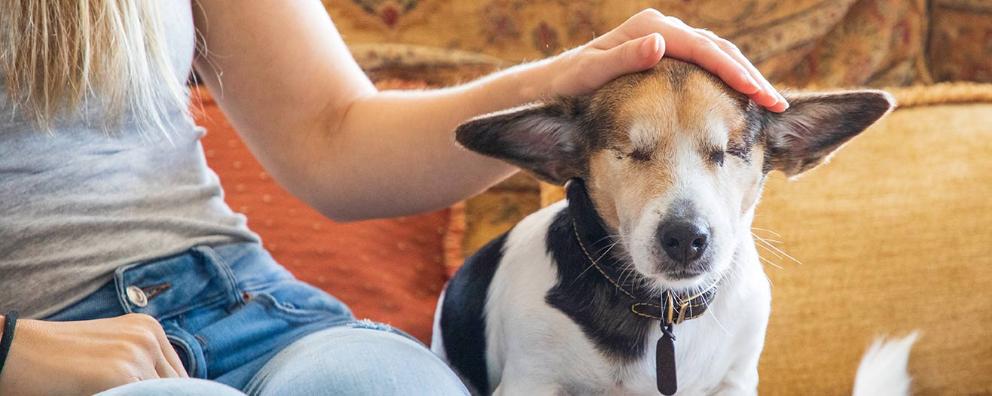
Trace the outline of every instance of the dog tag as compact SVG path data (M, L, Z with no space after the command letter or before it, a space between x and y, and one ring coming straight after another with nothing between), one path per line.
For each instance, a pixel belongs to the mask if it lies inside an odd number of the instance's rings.
M659 392L665 395L674 395L677 390L676 367L674 345L674 338L671 331L671 326L661 322L662 334L657 343L656 350L656 379Z

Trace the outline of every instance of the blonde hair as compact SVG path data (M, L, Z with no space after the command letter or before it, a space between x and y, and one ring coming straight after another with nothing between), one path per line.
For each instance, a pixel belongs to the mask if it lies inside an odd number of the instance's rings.
M147 130L167 131L170 123L166 111L177 108L187 112L185 86L175 77L175 71L166 52L168 48L157 8L161 0L1 0L0 5L0 71L4 76L8 97L26 117L35 121L40 129L50 131L57 118L81 112L89 98L97 99L106 112L105 125L112 124L128 113Z

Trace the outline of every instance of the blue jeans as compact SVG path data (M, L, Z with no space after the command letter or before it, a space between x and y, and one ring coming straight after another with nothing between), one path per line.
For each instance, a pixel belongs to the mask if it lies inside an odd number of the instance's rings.
M155 317L161 324L191 378L144 381L109 390L102 395L224 395L228 394L275 395L373 395L405 394L462 395L469 393L454 373L418 341L389 326L365 320L356 320L344 304L326 293L296 279L257 244L247 243L208 247L196 247L181 255L118 268L112 281L83 300L46 319L60 321L106 318L132 313L143 313Z

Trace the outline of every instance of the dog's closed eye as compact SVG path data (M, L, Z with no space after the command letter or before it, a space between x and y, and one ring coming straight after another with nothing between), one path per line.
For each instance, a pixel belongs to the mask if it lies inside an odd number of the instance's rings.
M612 150L614 154L615 159L620 160L626 159L638 162L647 162L651 160L653 155L651 151L643 149L626 150L622 148L614 148L610 150Z
M725 155L724 150L716 149L711 151L708 158L710 162L717 165L722 167L724 164Z

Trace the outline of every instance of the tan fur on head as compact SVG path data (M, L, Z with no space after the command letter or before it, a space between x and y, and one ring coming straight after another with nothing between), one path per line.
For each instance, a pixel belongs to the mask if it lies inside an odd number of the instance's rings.
M742 145L746 126L745 108L746 98L730 89L707 73L686 63L670 61L660 63L653 72L628 76L601 90L591 101L590 110L610 119L611 128L601 131L601 143L591 152L588 169L588 184L593 201L599 205L600 213L606 223L615 229L619 228L620 217L631 219L639 215L647 202L672 187L679 141L692 142L700 156L707 158L714 149L726 150L727 146ZM717 165L712 161L706 161L701 164L711 170ZM624 205L617 205L616 200L624 200ZM623 208L623 213L618 212L618 207ZM628 161L615 161L622 158Z

